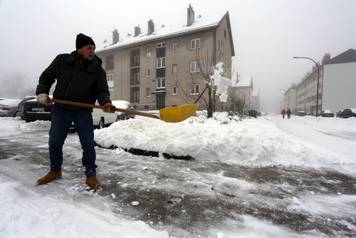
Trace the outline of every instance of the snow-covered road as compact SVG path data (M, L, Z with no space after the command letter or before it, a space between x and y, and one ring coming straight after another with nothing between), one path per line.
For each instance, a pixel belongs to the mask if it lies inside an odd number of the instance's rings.
M49 124L44 122L26 124L17 119L0 117L0 193L4 194L0 198L0 237L20 237L23 233L28 237L320 237L356 235L356 171L353 157L356 153L355 134L356 119L341 120L333 118L322 119L293 117L290 121L274 115L257 119L230 120L222 114L214 120L195 119L177 124L170 124L138 118L133 120L119 122L106 129L96 131L96 141L104 146L114 145L125 148L130 147L164 152L189 154L196 159L191 161L169 160L162 158L133 155L120 149L112 150L97 148L98 173L104 184L103 190L96 195L85 191L80 146L76 134L69 135L65 145L64 178L47 186L34 186L35 179L46 172L48 164L47 145Z

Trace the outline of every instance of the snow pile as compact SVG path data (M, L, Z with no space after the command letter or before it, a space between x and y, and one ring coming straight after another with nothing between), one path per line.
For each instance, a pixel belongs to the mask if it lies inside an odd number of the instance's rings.
M169 153L177 155L189 155L199 160L217 160L251 166L290 165L311 167L316 168L344 169L351 165L355 167L355 162L347 157L339 156L314 145L306 142L280 130L274 122L264 119L247 119L240 122L235 120L227 120L223 122L220 120L209 119L204 121L198 118L190 119L180 123L166 123L162 121L150 119L144 119L138 118L125 121L120 121L105 129L95 131L95 141L99 144L106 147L113 145L123 148L132 148Z
M20 124L20 129L24 132L29 132L44 131L48 131L50 129L51 123L50 121L35 121L33 122Z
M0 201L1 205L0 210L0 237L64 237L68 238L87 237L122 237L133 238L137 237L148 238L155 237L159 238L168 237L167 231L156 231L152 229L145 223L138 221L129 221L121 220L110 211L103 211L82 203L64 201L48 196L44 196L26 188L21 183L15 182L8 182L5 178L0 176Z

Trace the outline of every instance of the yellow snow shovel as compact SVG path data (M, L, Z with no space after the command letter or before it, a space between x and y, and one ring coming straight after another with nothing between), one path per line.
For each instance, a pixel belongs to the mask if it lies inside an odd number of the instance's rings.
M175 107L171 107L160 109L160 117L157 116L152 114L139 111L133 109L129 109L115 108L115 111L121 112L125 112L130 114L148 117L158 119L160 119L166 122L180 122L190 117L195 115L198 108L198 104L187 104L189 105L184 105ZM56 99L50 99L55 103L65 105L92 109L94 108L103 109L104 107L100 105L89 104L64 100Z

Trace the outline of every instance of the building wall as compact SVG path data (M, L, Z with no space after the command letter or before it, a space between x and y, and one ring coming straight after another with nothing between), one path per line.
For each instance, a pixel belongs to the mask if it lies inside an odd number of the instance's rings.
M190 66L191 62L196 61L200 62L201 67L205 74L211 74L211 66L220 61L224 63L224 76L231 79L231 59L232 55L231 51L232 47L229 31L227 25L227 14L216 29L209 30L178 37L174 37L145 43L139 46L122 49L115 49L108 51L99 52L98 56L102 58L104 67L105 68L107 56L113 55L114 59L114 68L106 71L113 76L114 85L114 89L111 96L113 100L126 100L130 101L130 63L131 51L136 50L140 50L140 63L139 67L140 77L140 92L139 103L135 105L139 110L148 109L156 109L156 83L157 78L156 73L156 47L158 43L165 42L165 61L166 65L165 72L165 90L165 107L173 106L193 103L206 86L206 82L201 73L190 73ZM200 38L200 49L191 49L191 39ZM191 93L192 84L198 85L199 89L198 93ZM205 109L206 105L200 102L200 108ZM147 49L152 53L149 57L147 54ZM174 43L177 47L174 52L173 48ZM177 90L175 95L173 92L175 86ZM172 71L174 66L177 72ZM149 69L150 75L146 74ZM207 89L204 95L207 96Z
M297 85L296 90L296 111L304 111L308 114L312 114L311 115L315 114L316 110L317 92L317 70L315 70L315 71L305 78ZM323 80L323 66L320 67L319 84L319 95L318 102L319 114L321 111L322 100Z
M335 113L341 109L346 108L356 108L356 62L351 62L353 63L333 64L325 65L325 70L323 90L323 102L322 106L323 110L328 109Z
M284 98L284 108L289 108L293 114L294 113L297 111L297 89L296 87L292 87L285 93Z

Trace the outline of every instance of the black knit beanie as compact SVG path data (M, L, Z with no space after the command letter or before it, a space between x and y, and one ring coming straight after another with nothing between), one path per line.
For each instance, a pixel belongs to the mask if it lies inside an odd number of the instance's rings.
M76 49L79 49L87 45L91 45L90 44L95 46L95 44L92 38L81 33L79 33L76 38Z

